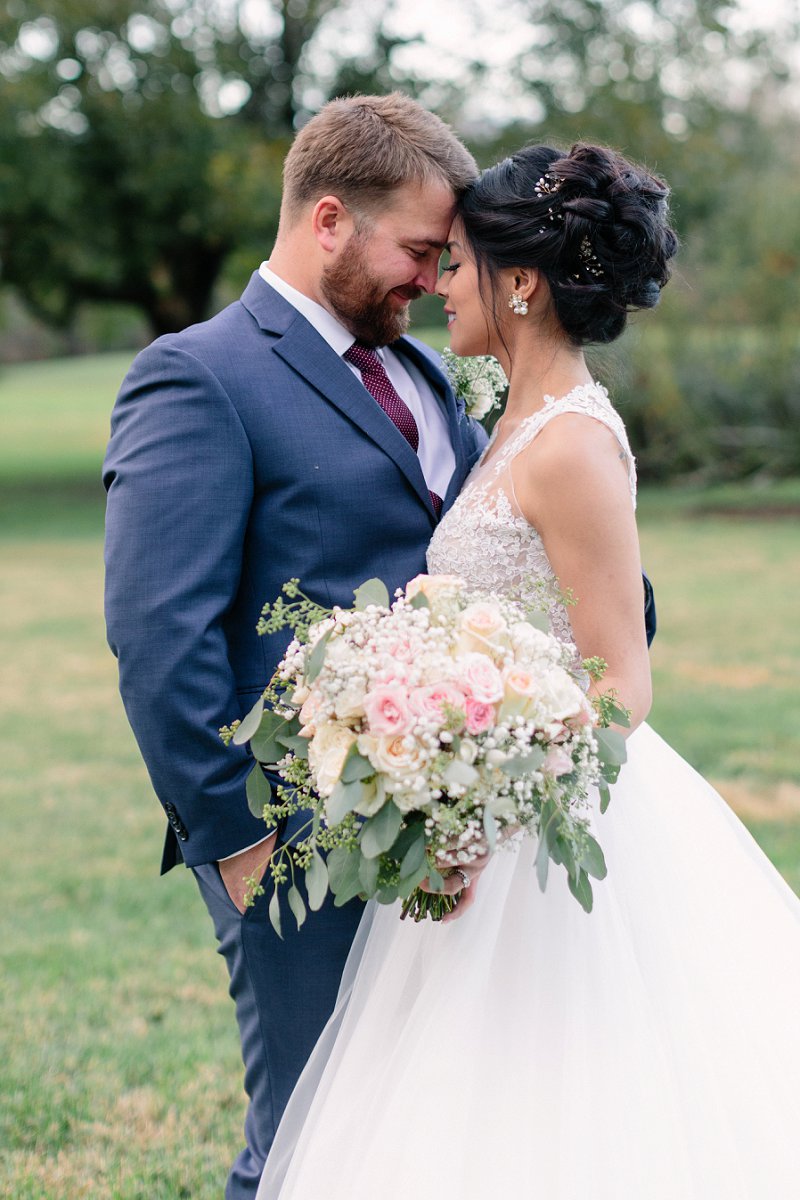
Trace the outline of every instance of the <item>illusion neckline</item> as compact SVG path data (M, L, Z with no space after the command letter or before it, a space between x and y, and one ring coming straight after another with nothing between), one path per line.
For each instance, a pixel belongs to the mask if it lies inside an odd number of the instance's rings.
M598 394L603 403L611 405L609 392L603 384L598 381L592 381L588 383L578 384L560 397L545 393L542 406L522 419L497 453L496 458L502 458L503 452L517 438L519 434L528 424L554 406L571 400L581 394L589 393L596 396ZM490 438L480 459L480 466L488 466L490 462L490 452L495 446L495 438L500 425L499 420L495 425Z

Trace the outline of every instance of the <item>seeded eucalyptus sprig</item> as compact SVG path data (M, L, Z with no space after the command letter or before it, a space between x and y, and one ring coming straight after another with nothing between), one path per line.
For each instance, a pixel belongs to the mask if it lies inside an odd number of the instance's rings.
M330 615L331 611L311 599L300 590L299 579L294 578L283 585L282 592L292 603L286 603L282 596L270 603L264 605L256 630L259 635L273 634L290 627L300 642L306 642L310 626Z

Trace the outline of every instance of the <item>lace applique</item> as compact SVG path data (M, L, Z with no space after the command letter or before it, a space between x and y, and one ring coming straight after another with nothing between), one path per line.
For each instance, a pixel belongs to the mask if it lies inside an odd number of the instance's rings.
M623 422L611 404L607 391L600 384L580 385L562 398L547 397L542 408L524 420L505 445L493 457L494 437L489 443L458 498L435 531L426 556L430 574L456 574L476 589L498 592L526 604L541 606L542 591L548 603L551 631L561 640L571 642L573 638L567 610L559 601L559 585L546 554L540 534L520 512L514 496L510 470L512 462L554 416L569 412L580 413L598 420L613 432L626 456L631 497L635 507L636 489L635 466Z

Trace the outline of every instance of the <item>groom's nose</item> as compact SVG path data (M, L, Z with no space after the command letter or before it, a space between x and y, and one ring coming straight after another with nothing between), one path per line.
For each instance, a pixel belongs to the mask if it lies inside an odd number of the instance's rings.
M438 281L438 251L436 257L426 261L421 265L419 270L413 281L414 285L429 294L435 293Z

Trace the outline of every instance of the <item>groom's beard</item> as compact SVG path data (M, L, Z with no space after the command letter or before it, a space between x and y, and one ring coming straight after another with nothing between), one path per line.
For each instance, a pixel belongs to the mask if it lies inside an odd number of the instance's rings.
M325 268L320 283L320 289L331 308L344 325L366 346L374 348L390 344L407 331L410 320L408 306L398 309L387 297L386 282L377 278L371 271L366 254L367 238L354 233L347 243L346 252L332 265ZM410 301L419 297L421 290L410 284L395 290Z

